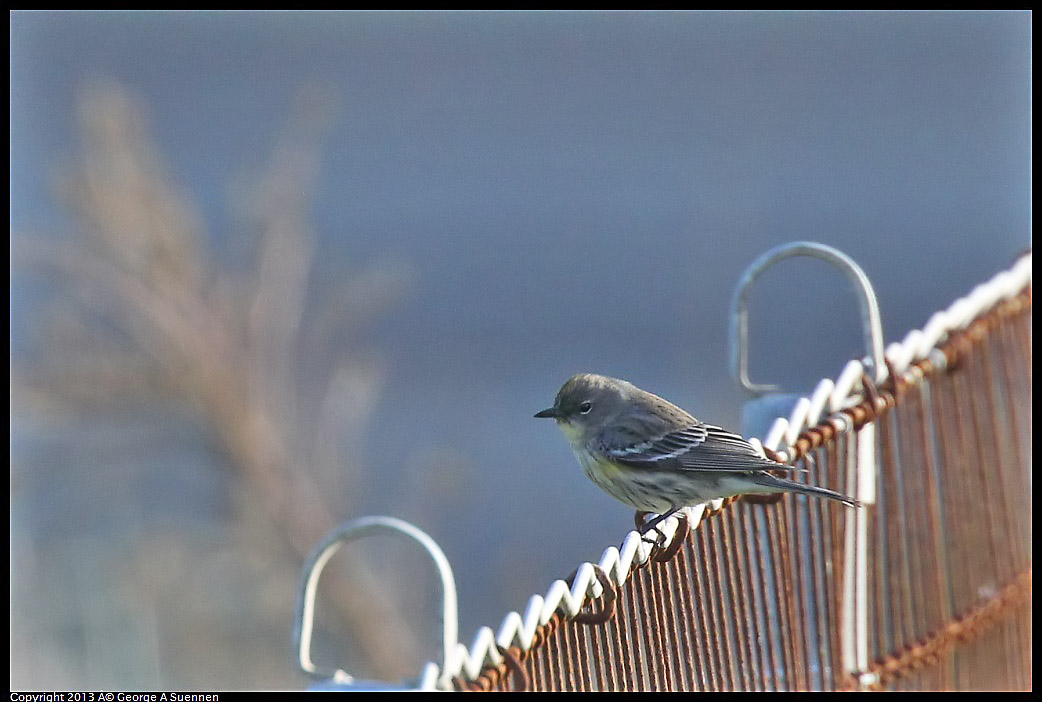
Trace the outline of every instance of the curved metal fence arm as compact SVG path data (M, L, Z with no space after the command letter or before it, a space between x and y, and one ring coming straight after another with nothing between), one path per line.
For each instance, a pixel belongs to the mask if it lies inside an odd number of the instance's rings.
M767 251L749 265L743 273L736 288L732 303L730 319L730 331L731 371L737 382L748 391L755 394L780 391L780 386L753 383L748 376L748 301L752 285L762 273L779 261L796 256L807 256L826 261L842 271L860 294L859 302L866 347L866 364L870 369L873 380L879 385L887 376L881 322L878 300L870 281L861 267L851 258L837 249L817 242L802 241L784 244Z
M366 516L343 523L324 537L309 556L302 569L302 578L298 589L294 631L294 640L298 663L303 671L311 675L331 677L342 682L354 679L342 669L320 670L311 657L311 645L318 580L326 564L343 543L383 531L410 538L424 547L436 566L441 586L442 602L443 650L440 663L439 683L447 681L447 662L458 641L458 603L455 583L451 567L444 553L433 539L422 530L403 520L387 516Z

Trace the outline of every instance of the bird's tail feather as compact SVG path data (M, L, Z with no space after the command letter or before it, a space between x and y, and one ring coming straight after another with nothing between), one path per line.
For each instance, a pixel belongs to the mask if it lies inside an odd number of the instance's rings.
M855 499L827 489L815 486L802 484L766 473L757 473L753 478L753 482L763 487L772 488L776 491L791 492L817 496L842 502L851 507L860 507L861 503Z

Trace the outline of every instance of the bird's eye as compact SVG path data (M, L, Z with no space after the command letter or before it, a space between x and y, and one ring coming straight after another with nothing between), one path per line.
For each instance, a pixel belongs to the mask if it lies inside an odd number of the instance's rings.
M590 401L585 401L580 404L579 408L581 414L587 414L592 410L592 406Z

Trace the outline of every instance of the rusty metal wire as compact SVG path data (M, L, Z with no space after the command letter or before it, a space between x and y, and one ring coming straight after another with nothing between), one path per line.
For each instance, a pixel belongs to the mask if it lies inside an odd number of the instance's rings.
M847 670L840 635L844 625L846 540L853 521L844 508L827 501L788 496L779 501L732 499L705 513L695 529L683 525L673 541L633 567L620 585L598 571L602 595L572 617L560 607L537 631L530 647L499 648L501 663L487 666L472 680L454 679L456 690L642 690L1031 689L1031 285L1021 293L998 304L961 330L951 333L937 352L876 387L868 381L865 401L843 410L850 422L826 421L801 433L789 453L804 480L849 494L856 492L856 471L848 470L866 436L876 443L876 502L867 509L867 668ZM876 430L867 436L857 430L871 422Z

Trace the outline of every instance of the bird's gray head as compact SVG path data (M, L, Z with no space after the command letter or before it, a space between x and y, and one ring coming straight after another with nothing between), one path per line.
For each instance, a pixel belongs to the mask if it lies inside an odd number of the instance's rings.
M626 399L635 388L628 382L614 378L593 374L578 374L567 380L558 392L553 406L534 415L540 418L554 418L570 439L584 439L587 428L601 426L625 407Z

